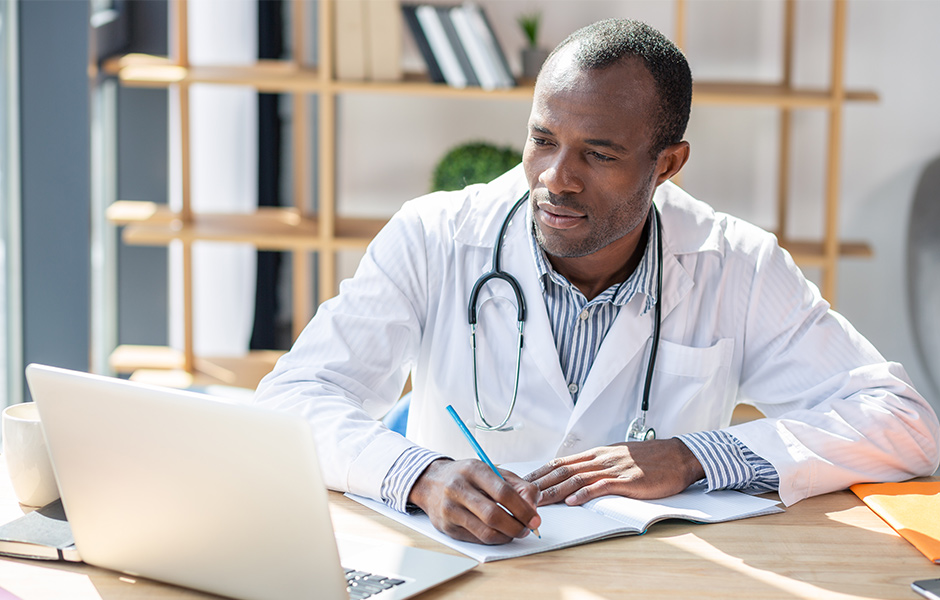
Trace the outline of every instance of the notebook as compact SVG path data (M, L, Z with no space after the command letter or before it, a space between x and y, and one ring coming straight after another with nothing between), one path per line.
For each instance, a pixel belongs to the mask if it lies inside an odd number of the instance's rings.
M426 515L422 513L404 515L374 501L348 494L350 498L478 561L487 562L513 558L560 549L619 536L642 534L653 524L666 519L682 519L697 523L715 523L783 512L776 500L757 497L730 490L706 492L704 486L693 486L685 491L670 497L654 500L640 500L616 496L603 496L580 506L557 504L542 506L537 509L542 520L539 529L541 537L529 535L500 546L486 546L452 539L435 529ZM500 466L522 476L543 465L539 462L505 464Z
M96 566L242 600L349 599L343 567L390 577L401 582L374 598L404 599L459 575L478 564L469 558L401 546L392 546L334 536L314 442L308 424L300 416L229 402L215 397L31 364L26 370L29 387L40 414L60 492L78 551L85 562Z

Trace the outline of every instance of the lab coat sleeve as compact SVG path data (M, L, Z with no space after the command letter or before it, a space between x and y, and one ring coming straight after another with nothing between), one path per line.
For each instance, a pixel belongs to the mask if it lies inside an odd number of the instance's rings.
M310 424L317 444L323 476L328 487L380 500L381 481L403 451L415 445L377 421L397 400L416 357L427 306L427 262L422 221L414 208L407 203L370 244L353 278L342 283L339 295L322 304L291 350L278 361L273 371L260 382L254 397L256 404L301 414Z
M780 477L780 498L788 505L804 498L846 488L855 483L869 481L896 481L933 474L940 460L940 425L932 408L913 387L901 365L885 361L872 345L822 299L816 288L803 277L788 254L770 236L754 251L753 278L743 322L744 355L738 396L754 403L768 418L734 426L725 430L773 465Z

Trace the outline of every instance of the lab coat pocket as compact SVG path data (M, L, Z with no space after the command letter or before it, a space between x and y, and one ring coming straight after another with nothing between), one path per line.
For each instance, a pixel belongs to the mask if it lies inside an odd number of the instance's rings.
M732 403L728 401L728 383L735 340L725 337L709 347L692 347L661 340L654 373L650 414L661 437L670 436L688 432L715 429L721 426L725 412L729 411Z

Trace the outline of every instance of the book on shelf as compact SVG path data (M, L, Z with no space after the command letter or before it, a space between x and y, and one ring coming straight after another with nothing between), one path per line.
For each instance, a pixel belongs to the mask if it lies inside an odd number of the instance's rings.
M477 4L468 2L459 7L467 17L473 31L482 43L487 57L497 75L499 83L497 87L504 88L514 87L516 82L509 67L508 62L484 9Z
M340 80L364 80L368 78L367 70L366 43L366 5L365 0L344 0L335 3L334 14L334 30L335 42L334 61L335 77Z
M429 77L433 83L446 83L454 87L480 86L486 89L508 88L516 85L505 56L483 9L476 4L469 3L458 6L440 6L425 4L402 4L402 12L428 69Z
M419 5L416 10L416 16L447 84L456 88L462 88L467 86L467 79L458 59L455 51L446 33L440 18L440 14L434 5Z
M335 40L334 61L336 79L358 81L366 80L389 81L400 80L402 76L401 57L402 31L400 2L396 0L344 0L336 2L333 15Z
M437 6L436 9L449 43L453 49L468 86L480 86L479 80L469 58L464 46L461 41L455 28L455 25L451 17L451 9L441 6Z
M377 81L396 81L402 79L402 46L403 30L401 9L399 0L365 0L366 18L368 72L371 79Z
M80 563L81 558L75 546L70 528L60 499L49 504L26 514L12 521L0 526L0 555L15 557L48 560L61 560Z
M423 513L407 514L398 512L382 503L348 494L350 498L423 534L481 562L488 562L555 550L615 537L642 534L653 524L666 519L682 519L695 523L715 523L783 512L776 500L751 496L740 492L725 490L706 492L704 486L699 485L667 498L655 500L639 500L616 496L603 496L580 506L556 504L539 507L538 511L542 521L539 527L541 537L530 535L499 546L490 546L458 541L435 529L427 515ZM542 463L520 463L501 466L517 473L529 473Z
M496 89L503 86L495 63L491 62L481 37L476 34L463 7L455 7L450 9L451 20L459 39L478 78L479 84L483 89L490 90Z
M445 83L443 74L420 24L417 17L417 5L409 4L402 4L402 14L423 59L427 67L429 79L434 83Z

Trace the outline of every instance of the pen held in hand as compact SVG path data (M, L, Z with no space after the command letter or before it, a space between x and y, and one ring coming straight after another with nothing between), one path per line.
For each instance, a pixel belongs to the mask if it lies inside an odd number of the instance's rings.
M486 464L500 479L506 480L486 454L475 438L451 405L447 405L446 409L458 426L470 444L474 449L480 460ZM529 530L540 538L542 538L537 528Z

